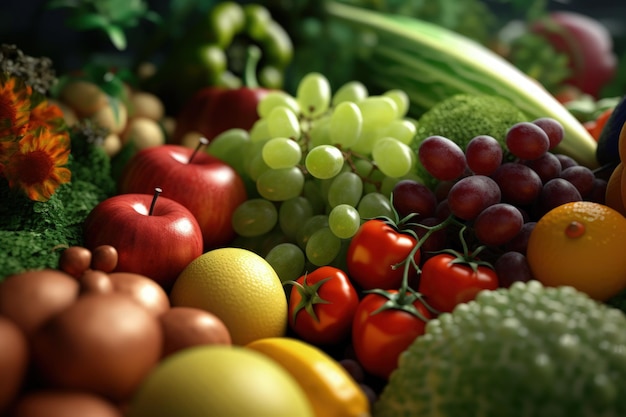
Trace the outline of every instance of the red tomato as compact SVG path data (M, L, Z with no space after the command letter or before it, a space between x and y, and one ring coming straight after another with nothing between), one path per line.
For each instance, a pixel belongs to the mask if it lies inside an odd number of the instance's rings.
M498 288L498 279L494 269L484 265L476 265L475 271L467 262L457 261L458 257L451 254L441 253L427 260L422 267L419 288L419 292L425 297L425 301L432 307L440 312L451 312L457 304L473 300L478 292L485 289L492 290Z
M340 269L329 266L323 266L297 279L290 293L289 300L289 323L292 330L304 340L312 344L323 345L338 343L348 338L350 333L353 318L359 301L357 293L345 272Z
M409 257L411 250L416 246L416 239L409 234L401 233L384 221L377 219L365 221L351 240L347 253L347 264L349 277L364 290L377 289L398 289L402 282L404 271L404 266L393 269L394 265L401 263ZM409 269L409 280L414 279L418 274L412 265ZM415 264L419 266L421 251L417 250L414 256Z
M391 372L397 368L399 355L419 336L423 335L427 321L432 318L432 314L424 305L419 298L411 304L423 318L411 313L393 307L375 312L390 299L378 293L369 293L360 302L355 315L352 327L352 343L357 359L361 365L368 373L385 379L389 378ZM399 293L395 290L386 291L393 296Z

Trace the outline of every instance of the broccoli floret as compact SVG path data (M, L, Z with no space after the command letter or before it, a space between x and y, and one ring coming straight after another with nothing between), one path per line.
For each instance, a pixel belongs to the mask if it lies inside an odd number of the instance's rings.
M399 359L399 365L381 394L373 412L376 417L424 416L541 417L626 416L626 384L626 317L621 311L595 301L571 287L544 287L537 280L526 283L518 282L509 288L481 292L474 301L459 305L452 313L445 313L428 323L425 335L418 337Z
M493 95L461 93L442 100L422 114L417 121L417 129L415 137L410 145L417 154L419 146L423 140L430 136L437 135L445 137L454 141L464 150L468 142L474 137L480 135L488 135L494 137L502 145L506 160L511 158L506 150L505 139L507 130L516 123L530 120L528 116L507 99ZM433 186L437 181L417 162L417 172L427 184Z

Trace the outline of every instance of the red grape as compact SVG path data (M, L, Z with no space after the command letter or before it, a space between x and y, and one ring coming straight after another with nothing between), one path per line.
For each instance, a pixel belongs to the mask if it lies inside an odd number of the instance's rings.
M517 205L524 205L532 203L539 195L541 191L542 185L540 177L532 169L521 163L508 162L501 165L492 175L492 177L501 189L502 197L502 201Z
M401 218L413 213L417 214L419 218L429 217L434 215L437 204L437 200L433 191L423 184L414 180L408 179L397 182L392 191L393 205Z
M549 147L549 140L548 136L544 130L536 124L529 122L520 122L515 124L507 131L505 139L507 147L510 153L519 158L525 160L532 160L539 157L548 151Z
M501 192L496 182L488 176L478 175L473 175L463 178L456 182L451 188L448 194L448 205L451 213L464 220L470 220L476 218L478 214L491 205L500 202Z
M539 157L533 160L527 160L522 162L528 166L534 171L538 174L544 184L551 179L555 178L559 176L561 172L561 163L557 157L551 153L547 152Z
M503 149L499 142L491 136L485 135L480 135L471 139L467 146L466 145L465 155L468 167L473 173L483 175L490 175L499 167L502 162L503 156Z
M429 137L422 141L418 149L418 158L423 167L434 177L439 180L455 180L465 173L467 166L464 152L457 143L445 137L436 135Z
M582 197L576 187L568 181L562 178L555 178L548 181L542 188L538 201L539 215L545 214L550 210L556 207L569 202L581 201Z
M525 282L532 279L532 274L525 255L518 252L510 251L503 254L495 261L494 268L498 277L499 287L508 288L515 282L520 281Z
M587 167L580 165L567 168L561 172L560 177L567 180L575 186L583 197L589 194L592 190L594 186L595 175L592 170Z
M560 162L561 164L561 169L563 170L571 166L575 166L578 165L578 162L570 156L558 153L555 155Z
M521 213L515 206L505 203L498 203L490 206L485 209L478 215L474 221L473 227L477 238L484 244L496 246L505 244L516 236L521 230L524 223L523 217Z
M549 144L548 149L553 149L563 140L564 134L564 129L561 123L556 120L552 118L546 117L537 119L532 122L543 129L547 135L549 140Z
M600 178L594 178L594 185L591 191L585 197L586 200L602 204L606 204L606 190L608 181Z
M530 235L536 224L536 221L526 221L523 225L519 233L513 238L505 244L505 249L508 251L512 251L519 252L525 255Z

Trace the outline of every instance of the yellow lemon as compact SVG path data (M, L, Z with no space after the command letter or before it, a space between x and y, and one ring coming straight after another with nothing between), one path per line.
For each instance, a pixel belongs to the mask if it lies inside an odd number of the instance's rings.
M548 286L569 285L588 294L592 298L603 301L626 289L626 257L623 252L626 245L626 218L617 211L605 205L586 201L581 201L564 204L553 209L540 218L530 235L527 248L527 258L534 278Z
M184 269L176 280L170 294L170 298L172 306L181 306L201 308L213 313L223 321L230 332L233 344L244 345L260 338L282 336L286 333L288 312L287 301L280 279L270 264L263 258L254 252L240 248L225 247L208 251L194 260Z
M181 350L159 363L145 379L131 400L126 417L314 417L312 407L303 390L294 378L278 364L263 354L238 346L205 345Z

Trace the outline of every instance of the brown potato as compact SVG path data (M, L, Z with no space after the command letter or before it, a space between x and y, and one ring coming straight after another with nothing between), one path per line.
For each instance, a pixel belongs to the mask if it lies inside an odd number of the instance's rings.
M113 271L117 265L118 259L118 253L116 248L110 245L101 245L93 249L92 256L91 269L102 271L108 273Z
M92 254L89 249L79 246L71 246L66 249L60 254L59 261L59 269L71 275L76 278L80 277L90 266L92 259Z
M122 417L122 413L120 409L110 401L99 396L87 392L75 391L47 390L41 390L28 393L19 399L12 411L11 417L39 417L43 416L50 417L84 416L85 417Z
M159 362L162 351L162 331L158 319L135 301L123 294L111 293L107 294L86 294L81 296L70 306L47 321L33 336L31 340L34 371L48 387L62 389L86 391L103 396L113 401L124 401L129 399L149 372Z
M159 97L151 93L142 91L136 91L130 95L130 100L132 107L132 117L135 118L145 117L155 121L160 121L165 115L164 105Z
M126 106L121 102L119 100L115 106L108 104L102 107L88 117L97 125L107 129L110 133L119 134L123 132L126 127L128 120L128 112Z
M215 315L205 310L191 307L172 307L159 317L163 331L164 340L163 351L163 357L164 357L186 348L199 345L210 345L214 344L227 345L232 345L231 336L225 324Z
M73 80L64 85L59 95L59 99L74 111L79 118L89 117L108 105L109 100L105 92L95 83L83 80Z
M22 330L12 321L5 317L0 316L0 373L1 377L0 384L0 415L4 415L3 413L17 396L24 382L29 361L29 353L28 342Z
M0 285L0 315L4 315L15 322L24 332L28 336L32 335L42 324L75 302L79 292L79 285L77 279L62 271L50 269L28 271L7 277Z
M150 278L139 274L123 272L113 272L108 275L113 285L114 291L130 296L134 300L155 316L159 316L170 309L170 303L168 295L162 287L157 282Z

